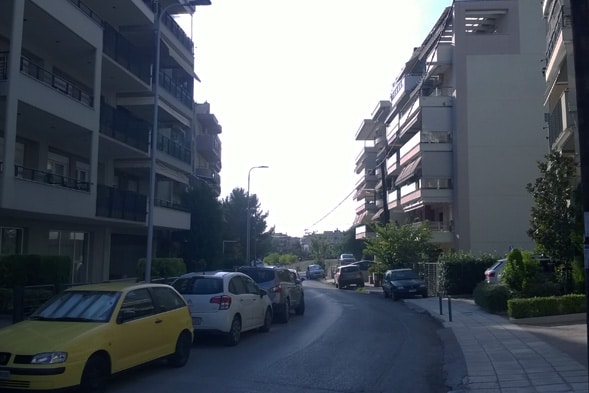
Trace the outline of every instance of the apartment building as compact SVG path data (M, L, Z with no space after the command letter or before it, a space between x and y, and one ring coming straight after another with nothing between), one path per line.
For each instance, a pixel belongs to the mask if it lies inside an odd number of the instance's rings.
M526 233L529 226L532 199L524 187L539 175L537 164L548 151L542 98L545 87L542 71L545 48L544 22L538 4L527 0L462 0L446 8L421 45L414 50L393 85L389 101L379 101L370 119L362 121L355 138L364 143L356 162L357 183L356 238L370 237L368 224L375 221L417 225L426 222L432 230L433 242L446 250L461 250L476 253L506 253L511 248L533 249L534 245Z
M549 145L553 150L572 155L579 151L578 145L576 91L570 1L566 0L544 0L542 4L542 10L546 25L546 34L545 38L546 46L545 59L543 71L545 78L544 106L547 116Z
M174 233L190 229L190 213L182 208L181 196L191 181L205 180L220 192L221 151L219 137L221 128L208 104L194 103L194 43L171 15L194 13L195 7L182 6L175 0L5 0L0 3L0 254L58 254L72 256L72 282L90 282L136 276L136 262L146 256L148 199L151 173L150 138L154 115L155 28L159 9L167 11L161 16L157 140L155 172L156 176L153 218L155 256L167 256ZM210 5L210 0L202 0L199 5Z

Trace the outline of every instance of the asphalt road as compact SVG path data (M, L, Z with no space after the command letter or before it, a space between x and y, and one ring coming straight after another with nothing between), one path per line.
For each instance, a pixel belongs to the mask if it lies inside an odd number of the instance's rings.
M288 324L274 324L269 333L254 332L245 334L237 347L225 347L220 341L213 338L200 338L194 345L189 363L182 369L170 369L161 364L150 365L117 377L112 382L109 393L143 392L149 393L198 391L204 393L343 393L362 392L445 393L451 390L447 385L448 374L443 363L460 365L460 359L454 357L456 353L438 322L428 315L411 310L401 302L392 302L384 297L347 290L337 290L333 286L314 281L305 281L306 311L304 316L292 316Z

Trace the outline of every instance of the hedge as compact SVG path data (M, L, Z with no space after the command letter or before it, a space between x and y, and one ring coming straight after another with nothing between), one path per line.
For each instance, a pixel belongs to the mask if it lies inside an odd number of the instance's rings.
M571 314L578 313L586 313L586 304L585 295L579 294L570 294L558 297L554 296L546 297L524 298L511 299L507 301L508 314L512 319L524 318Z

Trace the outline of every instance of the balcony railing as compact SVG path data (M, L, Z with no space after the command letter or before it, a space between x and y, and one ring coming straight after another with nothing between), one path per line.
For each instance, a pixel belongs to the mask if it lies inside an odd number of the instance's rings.
M93 96L92 92L84 88L80 87L75 83L61 76L56 75L36 64L26 57L22 55L21 59L20 70L21 72L34 78L46 85L89 107L93 107Z
M15 165L15 177L42 183L88 192L90 191L90 183L85 181L81 181L77 179L59 175L48 172L30 168L27 168L19 165Z
M8 61L8 52L0 52L0 80L5 80L7 79Z
M561 32L564 25L563 12L563 7L561 6L556 18L555 22L552 26L552 31L550 37L547 41L546 58L546 62L550 59L558 38Z
M189 212L190 210L186 207L180 203L167 200L157 199L154 201L156 206L167 208L171 209L185 212Z
M70 2L71 3L77 7L86 15L92 20L100 26L104 25L103 24L103 20L89 7L81 1L79 0L69 0Z
M96 216L119 219L140 222L144 222L146 218L147 204L147 197L137 193L103 185L98 185L97 189L96 212Z
M150 125L149 123L137 118L132 115L128 111L112 107L101 101L100 114L100 132L122 142L145 152L148 152L149 143Z
M158 140L157 149L165 153L186 163L191 164L191 153L190 149L185 147L169 138L165 136L158 133Z
M194 101L192 97L192 92L181 86L168 75L162 71L160 71L160 86L163 88L180 101L190 109L193 109Z
M186 34L184 31L167 12L166 15L162 18L162 22L187 50L192 54L194 54L194 45L192 41ZM159 0L142 0L152 11L155 15L158 9L157 4Z
M103 51L115 61L147 84L151 83L150 82L151 66L149 61L139 50L112 27L109 23L104 23L103 44Z

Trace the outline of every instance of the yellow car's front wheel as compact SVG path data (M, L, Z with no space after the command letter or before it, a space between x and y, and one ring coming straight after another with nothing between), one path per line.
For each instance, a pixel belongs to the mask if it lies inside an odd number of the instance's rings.
M80 392L89 393L101 393L105 392L110 376L110 363L106 355L94 354L88 359L83 372L80 387Z

